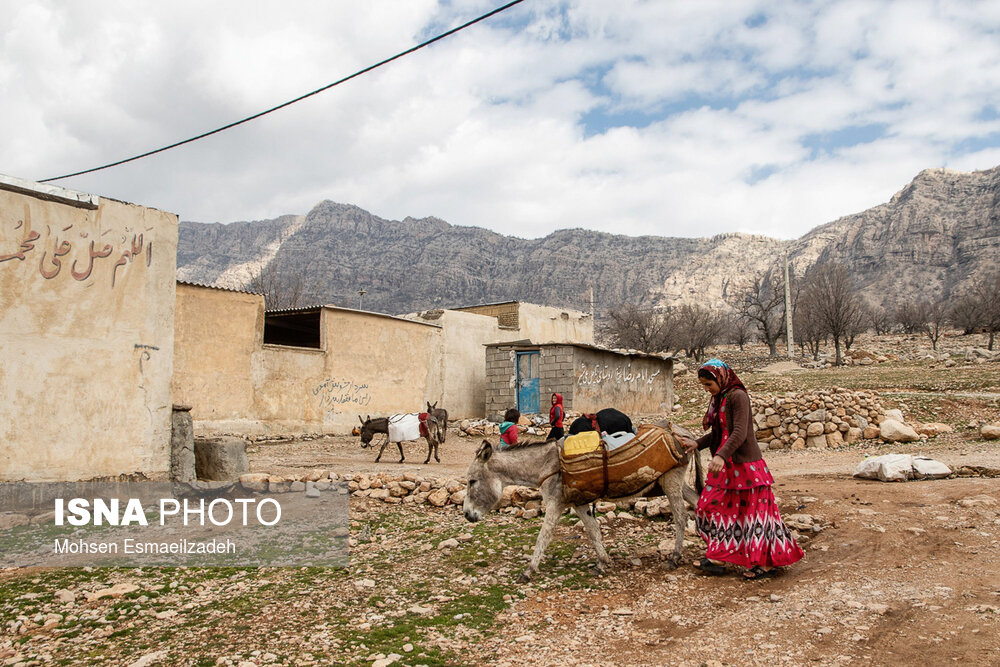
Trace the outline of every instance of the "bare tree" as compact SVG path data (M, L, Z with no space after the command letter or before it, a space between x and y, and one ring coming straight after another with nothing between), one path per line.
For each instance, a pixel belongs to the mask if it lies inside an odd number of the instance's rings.
M979 301L982 312L982 325L989 335L988 348L992 352L996 333L1000 332L1000 269L975 280L972 287L972 296Z
M768 345L770 356L777 356L777 343L784 333L785 325L784 292L784 279L776 272L757 275L742 286L734 289L729 302L739 316L745 318L755 326L762 341Z
M265 300L265 306L267 310L275 310L293 308L303 305L304 285L302 274L283 272L272 262L263 266L243 283L243 289L263 295Z
M753 325L748 319L737 314L732 314L727 319L727 338L729 342L738 345L741 351L742 351L747 343L751 342L754 331Z
M964 335L971 334L984 325L984 314L979 299L972 295L968 295L958 298L954 303L950 312L950 318L953 325L962 330Z
M794 337L801 350L810 352L814 360L818 360L820 347L826 337L826 333L821 323L812 294L809 290L804 290L797 299L793 311Z
M922 323L922 329L931 341L933 350L937 351L937 344L942 332L949 320L949 308L945 301L942 300L938 301L925 301L918 304L918 309Z
M867 314L868 324L877 336L882 336L890 333L894 325L894 319L892 314L884 305L878 304L869 304L867 307Z
M832 337L835 345L835 364L839 367L842 363L841 341L854 329L863 309L863 301L846 268L836 263L828 263L814 268L807 278L806 290L812 303L812 314L826 334Z
M684 305L673 313L672 321L677 337L675 345L685 350L686 354L699 362L703 360L707 348L722 339L726 330L726 318L722 313L697 305Z
M647 352L660 352L670 348L669 314L648 309L643 309L634 304L627 304L609 312L610 322L606 325L604 334L609 344L616 347L635 349Z
M902 330L905 334L913 334L922 332L924 322L924 315L919 304L915 302L905 302L897 305L894 315L895 322Z

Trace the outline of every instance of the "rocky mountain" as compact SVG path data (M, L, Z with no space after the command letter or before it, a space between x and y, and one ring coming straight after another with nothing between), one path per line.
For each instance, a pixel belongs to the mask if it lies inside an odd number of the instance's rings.
M179 279L232 287L241 285L251 273L271 264L282 274L300 274L305 280L307 302L358 306L358 290L365 289L364 308L393 313L516 299L587 311L592 287L599 312L627 302L660 306L683 302L721 303L740 278L778 268L787 249L796 274L801 275L815 264L836 261L846 265L872 302L889 302L957 294L976 274L1000 265L1000 167L984 171L967 173L938 169L925 170L886 204L822 225L793 242L735 233L706 238L628 237L580 229L559 230L543 238L528 240L505 236L480 228L452 225L437 218L384 220L355 206L323 201L304 216L288 215L273 220L219 224L181 222L178 255Z

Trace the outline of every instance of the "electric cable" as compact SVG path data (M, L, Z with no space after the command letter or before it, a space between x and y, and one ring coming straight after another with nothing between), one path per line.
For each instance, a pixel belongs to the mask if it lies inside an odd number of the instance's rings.
M421 49L502 12L525 1L523 0L513 0L506 4L399 53L327 85L266 110L193 137L144 153L93 168L39 180L42 183L73 177L106 169L154 155L222 132L279 110L318 94L376 69Z

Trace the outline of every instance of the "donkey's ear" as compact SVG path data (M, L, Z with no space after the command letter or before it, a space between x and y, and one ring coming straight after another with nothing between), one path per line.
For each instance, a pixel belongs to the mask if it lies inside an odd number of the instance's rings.
M426 402L427 408L427 412L431 412L433 408L432 407L430 402L428 401Z
M359 421L363 427L364 423L365 423L363 418L359 415L358 414Z
M484 439L481 446L477 452L476 456L483 462L487 461L493 453L493 449L492 445L489 441Z
M431 409L436 409L437 405L439 401L435 401L433 405L430 406Z

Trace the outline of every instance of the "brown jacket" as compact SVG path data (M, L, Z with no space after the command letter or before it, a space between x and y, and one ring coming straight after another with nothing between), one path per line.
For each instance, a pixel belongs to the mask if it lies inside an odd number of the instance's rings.
M737 388L730 391L725 398L725 417L729 432L729 437L725 443L721 442L722 431L717 426L697 440L700 449L709 448L713 455L721 456L725 461L731 458L734 463L745 463L759 460L763 458L755 436L749 397L745 391Z

